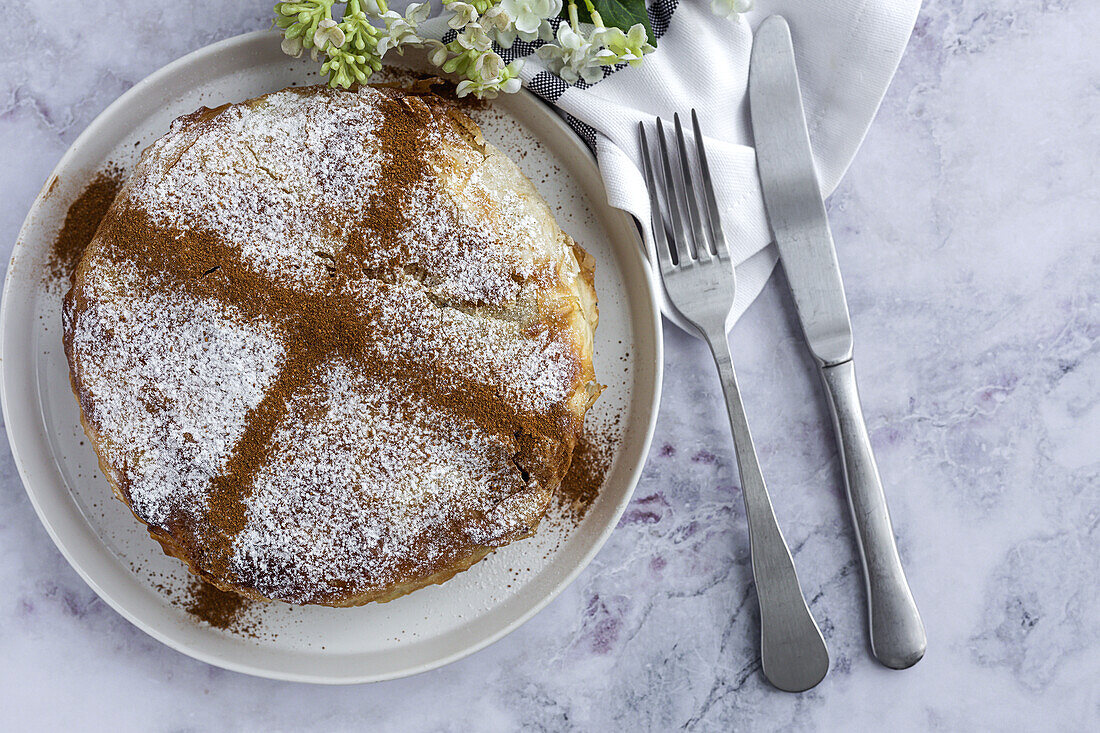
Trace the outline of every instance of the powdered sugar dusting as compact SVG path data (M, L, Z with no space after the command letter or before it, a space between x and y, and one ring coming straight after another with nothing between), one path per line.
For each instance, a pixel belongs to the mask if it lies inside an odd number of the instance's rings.
M178 123L175 134L154 143L149 158L165 164L149 166L133 192L161 223L183 229L207 228L240 247L241 257L282 280L314 282L326 275L324 255L334 255L345 246L347 236L376 196L382 156L378 107L385 95L366 86L355 93L337 92L303 95L299 89L275 93L245 105L232 105L200 123ZM365 267L382 268L399 252L405 267L426 273L425 286L443 298L464 303L504 303L516 297L520 283L535 272L535 257L559 259L563 253L562 237L531 216L525 202L510 193L501 201L485 187L496 179L482 174L482 154L474 148L455 148L428 161L438 174L417 187L408 199L407 228L390 241L379 241L370 232ZM449 128L427 127L423 132L429 148L441 150L458 134Z
M330 249L326 211L321 201L355 215L363 210L377 176L379 162L378 143L373 134L377 117L370 104L360 104L356 95L305 97L291 90L263 97L255 106L232 105L194 128L177 131L187 145L170 136L155 143L149 154L154 160L169 159L166 171L155 167L136 193L162 223L183 229L204 226L239 246L242 257L260 269L286 277L312 279L325 276L323 264L313 253ZM338 165L338 160L357 160L357 165Z
M380 359L391 362L418 362L428 369L446 369L457 378L497 387L506 401L520 411L541 413L564 401L574 387L578 372L574 348L545 330L525 336L521 321L487 318L479 312L469 313L460 309L437 306L429 293L413 284L385 284L374 280L359 284L357 295L365 308L375 312L380 328L388 336L374 345Z
M378 384L364 378L346 363L327 364L321 379L323 394L297 398L274 438L280 449L256 480L248 524L235 542L234 569L241 577L250 578L264 595L304 602L347 591L350 584L358 592L383 588L409 574L426 574L454 559L455 549L498 543L516 529L487 515L493 507L525 486L517 468L509 462L509 445L479 431L473 424L442 412L413 395L403 394L399 384Z
M125 482L134 510L149 523L163 525L174 510L200 517L211 478L219 472L225 459L242 432L247 412L258 403L279 371L284 350L275 332L261 324L244 325L233 309L215 302L192 300L181 295L144 290L133 282L133 273L102 273L84 280L89 307L81 313L72 330L72 350L78 354L95 353L95 359L78 359L77 377L88 392L89 420L103 437L108 464L125 467Z

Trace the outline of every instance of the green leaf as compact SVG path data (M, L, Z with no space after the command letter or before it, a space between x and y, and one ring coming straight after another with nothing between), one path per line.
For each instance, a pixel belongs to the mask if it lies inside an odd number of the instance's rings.
M650 44L656 47L657 40L651 26L646 8L645 0L591 0L592 5L600 15L606 27L616 27L627 33L634 24L641 23L646 30ZM578 17L581 22L591 23L591 15L584 0L576 0ZM569 1L566 1L559 16L569 21Z

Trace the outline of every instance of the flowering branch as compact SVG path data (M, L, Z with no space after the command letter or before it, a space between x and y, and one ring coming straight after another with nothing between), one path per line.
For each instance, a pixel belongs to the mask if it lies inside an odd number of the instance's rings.
M337 0L285 0L276 4L274 25L283 31L282 51L297 58L308 48L315 60L324 59L321 68L331 86L347 88L356 83L364 83L382 67L382 59L390 49L402 54L407 46L426 48L432 64L460 77L457 94L487 97L519 91L522 58L506 64L496 49L510 49L517 40L542 44L536 52L549 69L569 83L594 83L603 77L605 68L625 63L637 67L655 48L643 0L582 0L583 8L572 0L563 8L563 0L443 0L443 11L450 14L448 25L459 33L448 43L419 36L419 26L431 15L430 1L410 3L403 15L389 9L387 0L347 0L338 21L332 12ZM731 17L751 7L751 0L711 0L714 13ZM562 17L555 35L550 20Z

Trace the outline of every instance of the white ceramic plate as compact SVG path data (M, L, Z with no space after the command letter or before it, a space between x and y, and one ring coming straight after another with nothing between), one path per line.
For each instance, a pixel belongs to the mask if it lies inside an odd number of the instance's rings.
M174 118L202 106L242 100L291 85L316 83L315 64L292 61L281 54L277 36L260 31L217 43L166 66L131 89L98 117L70 148L46 183L24 223L7 275L1 310L2 396L10 444L27 491L44 526L70 563L106 602L153 637L198 659L236 671L289 680L332 683L376 681L416 673L456 660L497 640L542 609L588 564L615 526L635 486L651 440L659 396L662 356L660 319L633 221L608 206L594 158L555 113L527 92L501 98L478 116L487 137L513 157L545 196L563 227L596 257L600 318L595 353L598 378L609 386L589 416L598 424L618 415L623 435L600 495L579 525L545 523L536 536L510 545L445 584L424 589L393 602L346 609L261 604L252 610L255 638L221 630L196 621L161 587L185 587L186 572L178 561L164 556L120 502L113 500L80 427L77 403L71 391L61 337L60 293L43 285L49 251L69 206L96 172L113 163L128 169L143 147L164 133Z

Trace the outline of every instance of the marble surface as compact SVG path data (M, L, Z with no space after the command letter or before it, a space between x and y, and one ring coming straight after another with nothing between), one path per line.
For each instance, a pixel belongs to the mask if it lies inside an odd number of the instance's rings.
M505 730L698 729L1084 730L1100 719L1100 175L1100 53L1100 6L1088 0L930 0L874 127L829 207L852 309L865 410L910 576L928 628L929 654L910 672L889 672L871 660L865 639L862 588L827 413L781 281L776 277L731 335L748 408L779 516L834 657L830 676L816 689L799 697L772 691L758 674L757 621L736 471L717 384L702 344L668 327L664 402L646 472L617 531L589 569L547 609L504 640L456 664L416 677L372 686L323 688L254 679L195 662L144 635L99 600L61 557L36 519L5 446L0 456L0 726L6 730L93 729L114 730ZM62 153L93 117L129 86L173 58L212 41L266 25L269 2L16 1L5 4L6 42L0 54L0 235L5 261L32 198Z

